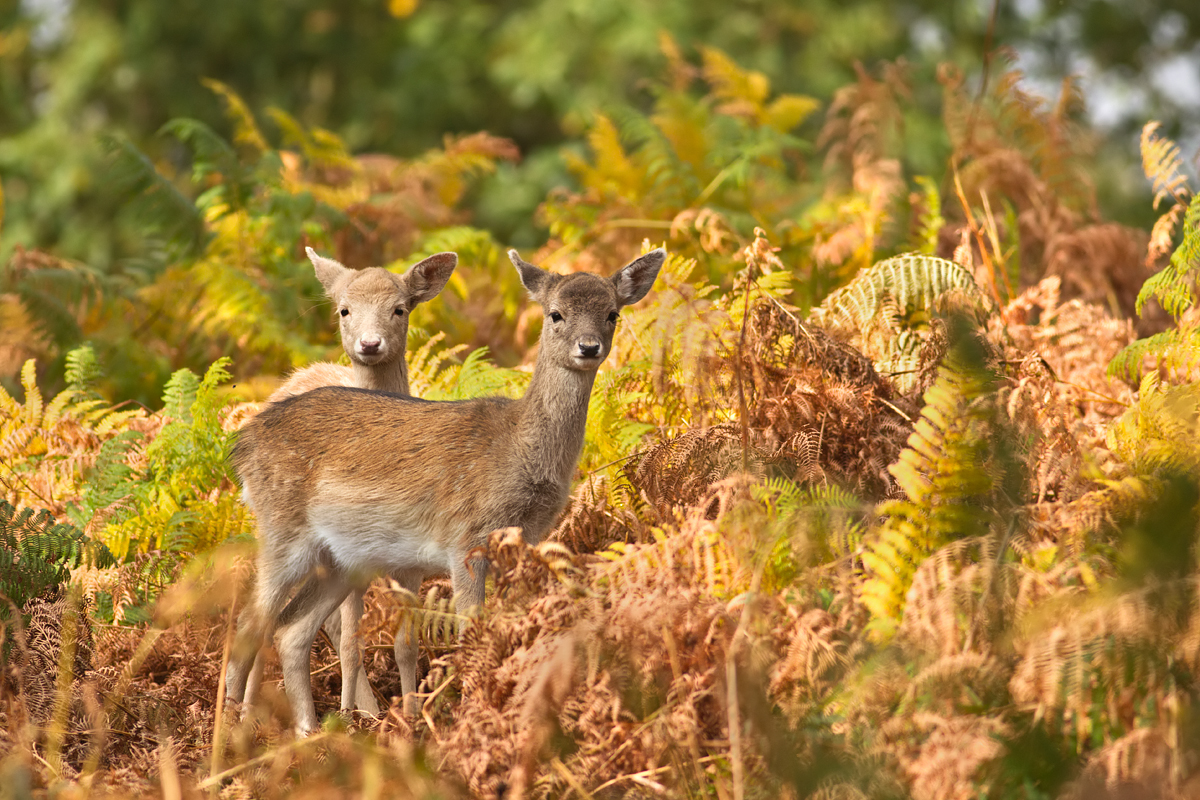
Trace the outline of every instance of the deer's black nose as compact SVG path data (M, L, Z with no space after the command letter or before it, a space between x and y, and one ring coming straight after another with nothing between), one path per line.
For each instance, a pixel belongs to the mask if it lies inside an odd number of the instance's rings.
M599 344L579 344L579 351L581 356L587 358L593 358L598 357L601 347Z

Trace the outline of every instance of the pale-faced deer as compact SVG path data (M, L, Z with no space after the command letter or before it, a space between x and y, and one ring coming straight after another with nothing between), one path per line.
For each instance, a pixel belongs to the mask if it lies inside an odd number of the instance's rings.
M318 278L337 310L343 347L351 363L349 367L326 362L318 363L296 370L268 399L272 403L323 386L344 386L409 395L408 373L405 361L409 315L415 306L432 299L442 290L457 265L457 255L449 252L437 253L413 265L401 276L379 267L356 270L347 268L337 261L320 256L311 248L305 248Z
M528 543L542 540L564 506L583 443L588 404L597 369L609 352L620 308L642 298L654 282L666 254L659 248L637 259L608 279L585 273L557 275L524 262L512 250L509 254L525 287L546 312L537 363L527 393L518 400L496 397L454 402L431 402L348 388L321 388L268 407L241 430L232 459L259 522L258 576L253 602L241 617L227 673L228 698L241 701L252 661L277 621L285 688L300 732L310 732L317 724L309 673L309 653L320 623L356 587L386 572L415 594L424 576L449 571L461 609L483 602L487 561L480 555L492 530L518 525ZM406 697L416 691L416 638L396 639L402 689ZM307 584L289 604L289 593L307 577ZM349 680L343 663L343 706Z
M457 264L457 255L449 252L438 253L418 262L400 276L378 266L355 271L306 247L317 277L337 311L343 348L350 360L350 366L321 362L297 370L267 399L274 403L319 387L341 386L390 392L406 396L410 394L406 359L408 320L414 307L435 297L445 286ZM356 636L363 603L361 587L356 587L337 613L331 614L325 622L326 631L337 649L342 665L360 663ZM364 671L357 669L351 699L346 708L357 708L372 714L380 712Z

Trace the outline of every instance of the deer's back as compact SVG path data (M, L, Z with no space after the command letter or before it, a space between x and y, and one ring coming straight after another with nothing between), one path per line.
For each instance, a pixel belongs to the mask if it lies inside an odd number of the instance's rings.
M318 388L332 386L353 386L354 376L350 367L328 362L317 362L296 370L289 376L287 380L268 397L268 402L274 403Z

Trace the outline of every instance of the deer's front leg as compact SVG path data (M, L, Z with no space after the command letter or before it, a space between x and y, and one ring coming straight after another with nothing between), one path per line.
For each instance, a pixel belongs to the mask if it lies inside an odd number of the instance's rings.
M312 696L311 673L311 651L313 642L322 623L344 600L352 587L341 575L327 575L318 579L313 592L298 595L287 608L278 628L278 647L283 673L284 687L292 708L296 730L299 735L306 735L317 729L318 721Z
M355 588L341 605L337 614L332 615L326 620L325 627L332 637L330 622L340 615L340 621L336 624L338 649L342 673L342 710L356 709L375 716L379 714L380 710L368 678L362 666L362 644L360 634L361 621L364 613L364 590Z

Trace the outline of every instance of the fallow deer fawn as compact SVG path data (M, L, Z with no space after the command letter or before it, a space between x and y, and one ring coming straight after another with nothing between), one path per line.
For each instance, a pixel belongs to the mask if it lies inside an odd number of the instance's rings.
M666 255L660 248L638 258L607 279L586 272L559 276L522 261L513 250L509 254L525 287L546 312L537 364L527 392L521 399L489 398L451 402L430 402L347 388L318 389L270 406L242 429L232 457L246 496L255 509L260 529L257 584L252 604L242 614L227 673L228 698L242 701L252 661L277 621L285 686L299 733L311 732L317 724L309 673L309 652L320 623L355 588L386 572L415 594L425 576L449 570L461 607L477 606L483 600L487 561L478 554L494 529L518 525L529 543L541 541L564 506L582 446L589 399L599 365L608 354L620 309L642 298L652 285ZM415 693L417 648L414 638L397 648L403 694ZM343 663L343 706L351 676ZM308 577L308 583L289 604L289 592Z
M355 271L306 247L306 252L322 285L338 311L342 344L351 366L322 362L298 369L268 398L269 402L277 402L319 387L341 386L390 392L407 396L410 392L406 359L408 320L414 307L435 297L445 286L457 264L457 255L449 252L437 253L413 265L401 276L376 266ZM342 664L359 662L356 636L362 612L362 591L357 587L341 606L340 613L330 614L324 628L337 649ZM349 706L377 715L379 709L365 672L358 668ZM255 669L256 676L261 668L259 663Z
M414 307L435 297L444 287L457 264L457 255L450 252L437 253L413 265L401 276L379 267L356 270L347 268L337 261L320 256L311 248L305 248L318 278L338 310L343 347L352 364L348 367L324 362L298 369L267 399L274 403L319 387L342 386L410 395L406 358L408 317Z

